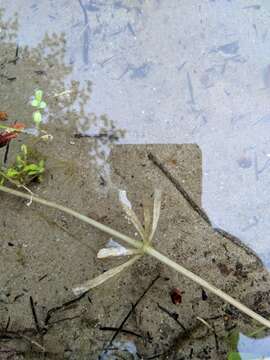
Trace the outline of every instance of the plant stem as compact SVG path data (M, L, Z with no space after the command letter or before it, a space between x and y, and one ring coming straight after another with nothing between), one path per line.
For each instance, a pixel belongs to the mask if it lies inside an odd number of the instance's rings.
M193 273L177 263L173 261L150 246L146 246L144 249L145 253L155 258L188 278L192 280L199 285L208 290L230 304L237 308L242 312L249 316L260 323L270 328L270 321L266 319L243 304L226 293L212 285L197 275Z
M148 245L144 245L143 249L145 253L155 258L193 281L199 285L213 293L223 300L229 303L253 319L270 329L270 321L266 319L232 297L209 283L197 275L178 264ZM7 193L26 199L34 201L43 205L57 209L75 217L76 218L87 223L96 228L128 243L136 248L142 248L142 242L131 238L111 228L96 221L62 205L57 204L38 197L29 195L13 189L8 188L4 186L0 186L0 191Z
M21 192L1 185L0 187L0 191L7 193L29 200L39 203L43 205L57 209L66 213L80 220L85 222L98 229L108 234L124 241L130 245L138 249L142 248L142 242L138 240L133 239L128 236L121 233L113 229L94 220L71 209L61 205L46 200L38 197L29 195Z

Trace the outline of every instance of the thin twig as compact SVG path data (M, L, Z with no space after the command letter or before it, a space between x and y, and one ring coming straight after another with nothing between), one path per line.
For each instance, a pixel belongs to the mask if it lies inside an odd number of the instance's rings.
M9 315L5 328L5 331L9 331L8 330L10 324L10 320L11 320Z
M40 333L40 328L36 312L34 302L32 296L30 296L30 305L34 321L37 332Z
M155 283L160 277L160 275L157 275L155 279L151 281L151 282L142 294L132 306L130 310L121 323L112 337L109 343L105 348L104 351L105 351L110 347L117 336L123 328L124 324L125 324L132 313L147 293L152 287Z
M47 327L48 324L49 326L50 320L53 314L59 311L65 310L67 308L71 305L78 302L79 301L83 298L84 298L87 293L88 292L86 292L75 298L60 305L54 307L48 310L44 323Z
M174 312L173 313L168 310L165 307L161 306L158 302L157 304L160 310L162 310L164 312L171 318L181 327L184 332L186 332L187 331L185 327L178 319L178 314Z
M3 163L6 164L7 162L8 156L10 145L10 143L7 143L5 151Z
M208 224L211 225L211 223L206 213L205 212L192 198L182 186L173 176L160 161L154 154L150 152L148 155L149 160L163 172L163 173L170 181L174 186L182 195L187 202L194 211L198 213L201 218Z

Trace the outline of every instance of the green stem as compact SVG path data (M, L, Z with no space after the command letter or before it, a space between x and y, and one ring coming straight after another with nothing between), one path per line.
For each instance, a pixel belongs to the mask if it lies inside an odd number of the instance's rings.
M250 309L249 308L221 290L212 285L197 275L178 264L148 245L144 245L143 249L145 253L155 258L166 265L190 279L199 285L213 293L223 300L229 303L253 319L270 329L270 321L266 319ZM142 242L131 238L111 228L66 207L46 200L38 197L29 195L13 189L8 188L4 186L0 186L0 191L7 193L32 201L60 210L80 220L85 222L98 229L110 235L122 240L136 248L142 248Z

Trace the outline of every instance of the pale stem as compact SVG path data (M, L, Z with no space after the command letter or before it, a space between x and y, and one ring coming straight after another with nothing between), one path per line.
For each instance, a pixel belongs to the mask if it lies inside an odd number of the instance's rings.
M182 266L176 263L150 246L144 244L143 248L144 252L170 267L216 295L223 300L229 303L253 319L269 328L270 328L270 321L269 321L232 297L209 283L197 275L188 270ZM89 224L98 229L124 241L136 248L142 248L142 243L123 234L113 229L64 206L46 200L38 197L29 195L13 189L8 188L4 186L0 186L0 191L2 191L23 198L60 210L77 218Z

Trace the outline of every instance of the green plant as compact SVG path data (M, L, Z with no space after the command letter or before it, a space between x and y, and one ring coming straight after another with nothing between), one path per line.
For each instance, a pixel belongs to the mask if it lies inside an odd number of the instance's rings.
M64 212L108 234L125 242L133 247L131 250L135 252L130 260L119 267L111 269L108 274L107 279L118 273L128 266L134 263L141 256L145 254L149 255L190 279L202 287L208 290L219 297L224 301L232 305L250 317L270 329L270 321L265 318L230 296L230 295L217 288L206 281L199 276L190 271L179 264L173 261L152 247L152 245L147 241L152 240L147 236L146 241L142 240L143 241L136 240L109 227L71 209L47 200L12 189L0 185L0 191L26 199ZM158 191L155 196L153 213L152 218L152 224L149 228L149 210L145 210L145 222L143 228L143 234L147 234L147 227L152 232L156 230L160 207L160 202L158 199ZM80 293L89 289L89 282L72 289L76 293ZM106 277L101 278L105 273L97 277L94 284L90 283L92 287L96 286L106 280ZM126 204L130 209L130 203Z
M28 156L28 148L24 143L21 147L21 151L17 154L16 159L14 164L6 169L1 169L0 174L1 177L0 182L2 184L7 180L18 185L26 185L35 180L42 181L42 176L45 170L45 160L40 160L36 162L31 161Z
M43 91L41 90L36 90L35 93L33 100L31 101L31 105L36 109L33 114L33 120L37 128L39 128L42 121L42 111L46 108L47 104L42 100L43 96Z
M228 360L242 360L242 358L240 354L236 351L237 352L230 352L228 355Z
M226 339L228 344L229 350L228 356L228 360L241 360L241 357L237 350L237 348L240 336L239 332L236 328L228 333L227 339Z
M29 191L25 186L34 180L41 181L43 173L45 172L45 161L42 159L31 159L27 145L23 144L21 147L20 152L16 155L16 159L13 165L6 168L3 165L0 169L0 184L3 185L6 180L18 186L22 186ZM26 128L25 124L16 122L10 125L4 125L0 124L0 129L5 130L0 133L0 147L9 146L10 141L16 139L20 133L37 137L37 142L41 140L46 141L51 140L52 136L45 131L40 129L40 124L42 121L42 111L46 108L47 104L42 100L43 96L43 90L36 90L31 104L36 110L33 114L33 121L35 124L35 128ZM7 156L8 148L7 148L6 153L5 157Z

